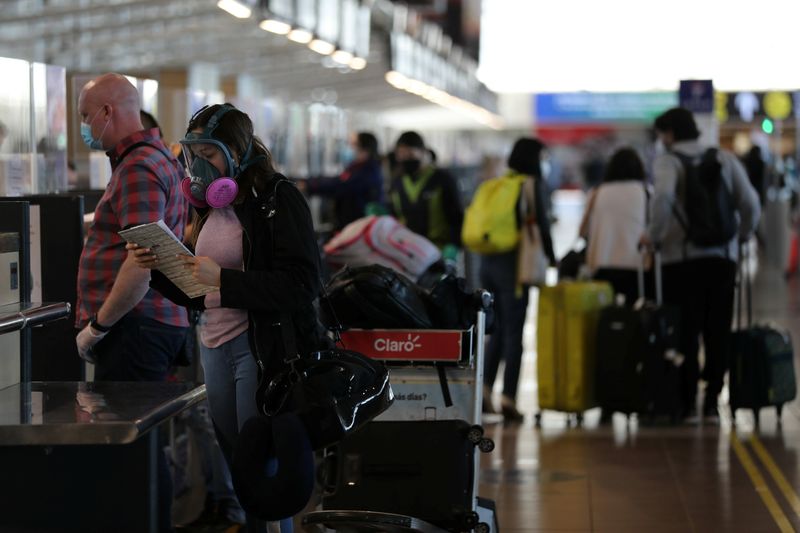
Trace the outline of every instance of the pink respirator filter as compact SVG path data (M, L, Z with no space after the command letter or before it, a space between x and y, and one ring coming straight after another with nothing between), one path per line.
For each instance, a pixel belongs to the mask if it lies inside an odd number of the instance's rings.
M206 200L209 206L213 208L222 208L232 203L238 192L238 185L233 179L226 177L216 178L207 188L206 193Z

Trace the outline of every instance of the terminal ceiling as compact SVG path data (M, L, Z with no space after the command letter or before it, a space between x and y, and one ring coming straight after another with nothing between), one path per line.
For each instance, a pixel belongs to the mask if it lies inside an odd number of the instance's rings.
M342 107L366 110L396 109L419 105L424 102L419 97L395 89L386 83L384 76L389 69L387 29L391 22L390 12L380 9L391 5L378 1L373 8L370 50L366 69L358 71L333 66L332 61L283 36L269 33L258 27L259 18L255 14L249 19L237 19L217 7L215 0L6 0L0 13L0 57L11 57L64 66L71 72L98 72L113 71L153 78L162 70L183 69L194 63L214 64L223 78L249 74L263 83L265 94L305 101L323 98Z

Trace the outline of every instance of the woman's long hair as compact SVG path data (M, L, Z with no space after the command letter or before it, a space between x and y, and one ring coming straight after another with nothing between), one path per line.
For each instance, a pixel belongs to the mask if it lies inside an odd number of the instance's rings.
M516 141L508 158L507 165L510 169L520 173L538 178L542 178L541 161L541 154L546 148L545 144L536 138L523 137Z

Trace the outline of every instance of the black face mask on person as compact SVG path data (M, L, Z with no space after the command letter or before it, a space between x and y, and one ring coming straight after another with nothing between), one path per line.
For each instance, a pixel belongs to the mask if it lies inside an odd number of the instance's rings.
M417 173L421 167L421 160L417 159L411 159L409 160L400 161L399 164L404 173L411 175Z

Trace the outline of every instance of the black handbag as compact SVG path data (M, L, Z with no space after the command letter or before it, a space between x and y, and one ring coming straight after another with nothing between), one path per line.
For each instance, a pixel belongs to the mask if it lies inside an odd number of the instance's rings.
M387 409L394 399L386 366L380 362L353 351L335 348L316 352L289 360L287 368L271 378L260 400L263 413L269 417L285 413L294 413L302 420L307 430L312 449L318 450L336 443Z
M280 315L280 327L284 350L285 368L270 378L263 370L259 374L260 381L256 393L257 406L261 414L272 418L281 414L294 414L301 420L306 429L313 450L318 450L336 443L345 436L384 411L391 405L394 399L387 368L381 363L356 352L334 348L322 350L303 355L297 349L294 324L289 312ZM264 210L268 219L274 220L278 187L282 182L291 183L283 177L275 181L274 189ZM341 324L331 307L331 313L338 329L334 329L336 342L340 343ZM324 283L320 279L323 295L327 297ZM270 224L270 230L274 238L274 225Z

